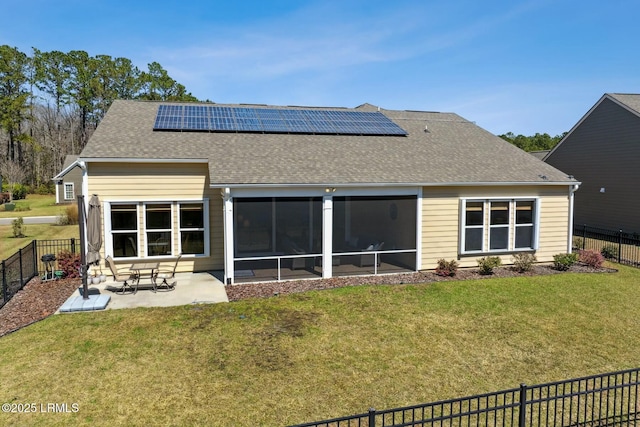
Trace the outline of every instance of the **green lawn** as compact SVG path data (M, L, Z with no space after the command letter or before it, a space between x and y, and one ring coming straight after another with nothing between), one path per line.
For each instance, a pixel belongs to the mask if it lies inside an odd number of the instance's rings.
M638 302L640 270L618 265L619 274L570 274L415 285L355 287L212 305L123 310L57 315L0 339L1 380L0 401L20 403L78 403L78 413L18 414L0 413L0 425L157 425L278 426L364 412L370 407L383 409L515 387L522 382L532 384L640 366L640 306Z
M51 224L28 224L23 226L25 231L25 237L21 238L13 238L13 229L11 225L0 226L0 260L4 260L28 244L33 240L63 239L74 238L79 238L79 225L60 226Z
M0 218L10 218L20 216L56 216L65 210L67 205L55 205L55 195L48 195L28 194L25 199L14 201L16 206L14 211L5 211L4 205L0 205Z

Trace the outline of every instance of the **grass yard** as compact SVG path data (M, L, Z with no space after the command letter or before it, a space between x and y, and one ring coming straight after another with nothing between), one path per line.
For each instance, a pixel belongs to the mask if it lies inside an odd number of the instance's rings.
M26 237L18 238L13 238L13 229L11 225L0 225L0 260L4 260L32 241L33 240L62 239L73 238L71 237L79 238L79 225L60 226L51 224L28 224L23 226L26 231Z
M0 339L0 358L3 368L1 394L2 403L78 403L78 413L13 414L0 412L0 425L157 425L278 426L364 412L370 407L383 409L515 387L522 382L532 384L640 366L640 306L638 302L640 270L621 266L618 274L570 274L411 285L353 287L222 304L125 310L57 315Z
M66 208L66 205L55 205L55 195L48 195L28 194L25 199L14 201L16 206L14 211L4 211L4 205L0 205L0 218L11 218L19 216L56 216Z

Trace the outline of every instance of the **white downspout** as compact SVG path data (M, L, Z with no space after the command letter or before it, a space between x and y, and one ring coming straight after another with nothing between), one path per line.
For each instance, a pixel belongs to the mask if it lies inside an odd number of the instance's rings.
M233 220L233 199L231 195L230 188L227 187L222 190L223 206L224 232L223 236L224 256L224 284L234 284L234 264L233 260L234 256L234 250L233 243L234 239Z
M323 233L322 256L322 278L332 278L332 247L333 215L332 196L323 196Z
M568 240L567 253L572 253L573 230L573 226L574 204L574 193L579 189L579 183L569 187L569 215Z

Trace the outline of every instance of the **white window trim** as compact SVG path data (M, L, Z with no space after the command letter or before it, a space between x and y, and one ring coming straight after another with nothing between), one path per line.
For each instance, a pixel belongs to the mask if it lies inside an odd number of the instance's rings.
M472 197L460 199L459 226L459 251L460 255L474 255L511 253L527 251L536 251L539 247L540 219L540 209L541 201L539 196L518 196L516 197ZM490 249L490 232L492 227L490 223L490 207L492 202L505 202L509 202L509 230L508 245L507 249ZM534 201L533 224L533 243L532 247L522 248L515 247L515 201ZM483 202L483 228L482 250L465 251L466 215L465 216L467 202ZM468 228L480 228L480 226L471 226ZM501 227L504 225L500 225L495 227Z
M210 256L210 235L209 212L209 198L197 199L170 199L164 198L160 199L151 199L145 200L133 199L104 199L104 239L105 257L110 255L120 261L143 259L162 259L169 258L169 256L155 256L151 257L147 256L146 247L141 247L141 237L144 232L146 240L146 214L142 220L142 225L140 219L140 211L141 207L147 204L152 204L169 203L172 207L172 241L174 240L175 233L180 233L179 220L179 205L182 203L202 203L203 207L204 223L204 236L205 254L185 254L182 258L204 258ZM111 205L132 204L136 205L137 235L138 235L137 244L138 257L114 257L111 223ZM178 253L181 253L181 243L179 240L178 245ZM172 253L175 255L174 246L172 242ZM174 218L178 218L178 222L174 222Z
M115 257L113 247L113 233L111 222L111 211L112 205L117 205L132 204L136 205L136 221L137 225L136 232L138 237L137 239L137 253L140 254L140 225L139 218L140 208L139 203L132 201L123 201L119 202L104 202L104 215L105 247L105 257L109 255L118 260L132 260L140 258L139 256L135 257ZM116 231L116 233L124 232L126 231Z
M72 182L64 182L63 185L63 194L64 200L74 200L75 198L75 192L74 183ZM67 197L68 195L67 188L70 188L71 197Z
M178 243L179 253L182 254L182 242L181 233L184 231L203 231L204 237L204 254L183 254L183 257L201 258L210 256L210 244L209 221L209 212L208 210L209 206L208 199L204 199L199 201L187 201L181 200L176 202L177 216L178 218L176 226L177 227L176 231L178 235ZM180 228L180 204L194 204L196 203L202 203L203 207L203 228Z
M165 258L170 258L174 256L173 244L174 240L174 204L170 202L157 202L143 202L143 226L145 242L144 247L144 258L156 258L160 259ZM147 207L151 205L167 205L168 203L170 210L170 218L171 229L148 229L146 222L147 217L146 214ZM148 253L148 242L149 244L148 234L156 232L170 232L170 255L158 255L150 256Z

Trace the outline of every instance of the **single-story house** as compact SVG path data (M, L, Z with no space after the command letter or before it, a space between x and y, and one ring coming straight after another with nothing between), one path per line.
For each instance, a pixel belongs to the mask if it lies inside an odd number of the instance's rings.
M83 172L82 194L98 194L103 205L104 244L101 254L123 264L138 260L171 260L182 254L178 271L224 270L225 282L407 272L435 268L439 259L456 259L462 267L476 266L478 258L493 254L509 265L515 252L533 252L541 262L552 261L553 255L570 251L573 194L580 182L453 113L385 110L367 103L355 108L331 108L130 101L115 101L77 160Z
M55 184L56 196L56 204L66 204L75 202L77 195L81 194L83 173L77 162L78 158L78 155L67 155L65 158L62 170L53 180Z
M637 195L637 188L640 181L640 94L605 93L597 102L574 126L549 154L545 156L544 161L576 177L583 184L575 200L575 223L580 225L584 224L594 227L621 229L627 232L640 232L640 220L637 215L640 210L640 199Z

